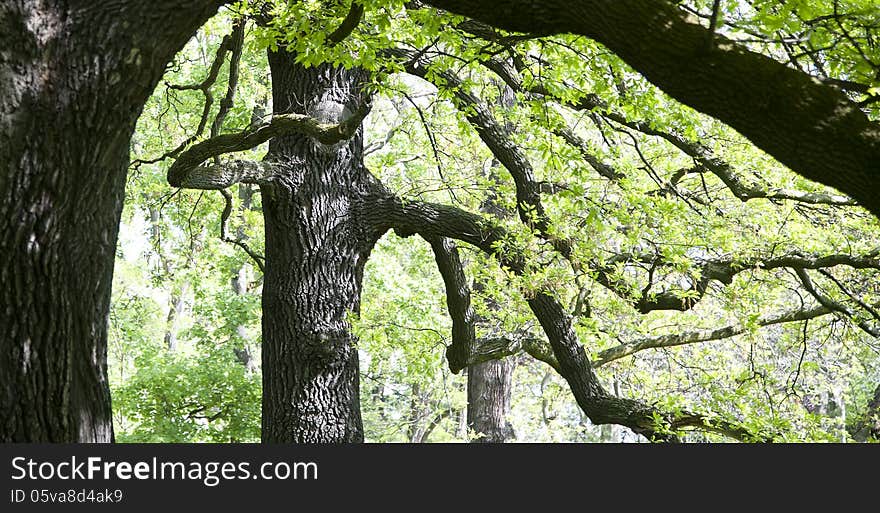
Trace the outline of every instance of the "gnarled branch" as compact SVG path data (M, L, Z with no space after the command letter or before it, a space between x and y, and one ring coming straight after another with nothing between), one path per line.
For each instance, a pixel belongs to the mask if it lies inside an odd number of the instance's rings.
M274 164L241 163L244 161L235 161L231 164L222 164L211 166L200 166L207 160L226 153L244 151L254 148L274 137L292 133L300 133L312 137L322 144L332 145L352 137L360 126L368 110L356 113L341 123L335 124L322 123L308 115L296 114L279 114L274 116L267 122L240 132L218 135L194 145L179 155L168 171L167 178L170 185L177 187L185 187L197 185L201 188L224 188L240 181L248 181L254 183L271 175ZM218 177L212 178L212 173Z
M469 365L470 356L476 344L475 335L475 317L470 298L470 291L457 248L454 242L448 238L435 236L423 236L431 245L439 271L443 279L446 289L447 308L453 323L452 330L452 340L446 351L447 360L451 371L457 373Z
M734 438L751 440L759 437L732 423L714 423L707 417L691 413L673 414L662 412L651 406L633 400L610 395L601 385L592 365L573 328L570 317L560 302L546 292L537 292L527 297L528 304L547 336L560 373L568 383L579 406L595 424L618 423L655 441L677 441L673 429L690 426L721 431ZM382 188L365 213L377 223L392 228L403 237L417 233L430 237L447 237L465 241L496 257L503 266L518 274L525 273L525 262L522 256L511 250L502 248L506 233L504 229L479 216L454 207L423 202L404 201L390 194Z

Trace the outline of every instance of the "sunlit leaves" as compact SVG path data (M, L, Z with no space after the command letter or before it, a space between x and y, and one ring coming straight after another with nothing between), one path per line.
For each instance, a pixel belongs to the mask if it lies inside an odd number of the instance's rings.
M372 70L373 109L365 124L368 169L401 198L450 204L489 216L508 233L491 248L499 255L520 255L526 263L521 275L499 265L499 259L462 244L467 275L473 282L478 336L543 335L524 300L548 292L565 305L588 355L643 337L740 324L745 333L722 340L640 352L599 368L603 383L617 395L637 398L670 412L697 410L779 440L840 440L843 419L825 406L835 401L859 413L878 378L875 348L865 335L835 316L769 327L759 326L762 314L814 302L790 271L765 269L761 260L795 251L812 254L865 253L877 246L877 223L858 209L809 205L787 200L738 199L722 178L673 143L677 139L699 145L744 183L770 191L829 192L797 176L727 127L675 102L601 46L585 38L563 35L538 39L499 32L489 41L458 26L462 19L394 0L364 1L365 16L344 41L328 45L328 37L349 14L351 2L242 2L233 12L272 16L250 26L239 93L225 129L243 129L269 96L265 49L292 51L306 66L326 62ZM222 202L216 193L172 192L163 181L168 161L140 165L131 175L111 331L114 385L121 406L120 437L135 440L251 440L257 437L258 378L236 360L234 349L259 347L259 277L251 264L246 293L233 292L231 284L249 258L216 238ZM437 418L431 440L464 440L465 377L450 375L443 356L451 334L442 285L426 242L389 235L376 246L366 267L361 310L349 316L360 342L362 401L368 441L404 441ZM877 92L877 10L870 0L723 2L718 32L813 75L853 81L865 87L849 92L855 100ZM592 428L570 397L568 387L544 365L518 355L513 422L523 440L621 440L623 433ZM146 108L132 147L135 159L159 156L193 134L201 116L202 95L190 92L167 92L161 85ZM530 163L546 214L545 234L537 234L538 210L518 202L512 176L487 149L470 120L478 108L460 99L443 73L454 74L463 90L479 98ZM229 24L228 13L210 22L179 56L165 80L174 84L199 82ZM230 229L261 254L263 246L260 193L246 201L236 196ZM186 293L176 353L162 347L171 296ZM833 269L866 302L877 301L876 273ZM383 51L403 47L430 61L424 79L409 76ZM730 283L710 282L703 291L695 288L714 259L740 265ZM687 311L638 312L634 304L666 294L694 308ZM514 65L521 86L514 92L484 65L492 59ZM834 300L854 302L829 279L816 276L816 283ZM713 1L681 2L705 23ZM614 170L614 179L596 172L583 153ZM579 149L558 134L567 128L584 143ZM219 98L225 86L225 66L212 91ZM567 258L554 249L552 240L571 244ZM693 433L690 440L721 440L720 436ZM261 148L240 156L259 159Z

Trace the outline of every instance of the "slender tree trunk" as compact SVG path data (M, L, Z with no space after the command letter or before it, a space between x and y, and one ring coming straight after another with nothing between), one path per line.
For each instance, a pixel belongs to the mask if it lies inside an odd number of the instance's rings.
M421 423L424 412L424 402L422 397L421 388L417 382L412 387L410 399L409 426L407 431L408 441L411 443L421 443L421 438L422 428Z
M512 379L515 363L514 358L507 357L500 359L469 366L467 371L468 383L468 427L476 435L471 441L475 443L505 443L515 439L515 432L508 419L511 407ZM497 203L497 185L501 185L501 178L497 175L501 164L494 158L488 170L488 178L491 184L488 198L480 206L480 211L498 218L510 217L511 213ZM504 108L511 109L516 103L516 95L509 86L499 83L499 102ZM475 280L474 290L479 292L485 289L484 283ZM490 310L496 311L500 309L494 302L489 305ZM508 131L515 131L515 125L509 124L505 126Z
M106 326L118 226L123 198L130 140L136 120L168 61L222 2L201 0L182 7L177 2L5 0L0 4L0 292L0 442L107 442L113 439L106 361Z
M185 306L185 299L189 289L189 283L185 281L179 288L173 285L169 295L168 308L168 313L166 317L166 326L164 336L164 343L167 350L173 352L177 350L177 341L178 325ZM173 276L174 268L171 260L167 258L162 248L160 217L159 208L149 207L150 221L150 234L152 243L154 247L157 264L168 277Z
M164 337L165 346L168 351L173 352L177 350L179 322L184 312L186 297L189 291L189 283L183 283L179 290L173 291L169 299L169 305L168 314L166 320L166 329Z
M247 338L247 327L239 324L236 328L236 335L231 336L232 350L238 361L250 372L254 372L258 369ZM234 294L241 296L250 293L252 265L248 262L244 262L230 281ZM243 213L253 209L252 201L254 190L250 184L238 184L238 195L241 202L242 219ZM248 238L242 222L237 231L236 238L240 241L246 242Z
M272 139L267 159L286 165L285 171L261 184L265 222L266 262L263 296L263 404L262 437L264 442L362 442L363 430L360 410L358 356L347 316L359 311L362 275L369 253L380 234L368 226L359 211L372 179L363 166L363 136L361 128L353 138L329 147L301 134ZM269 53L273 90L274 113L294 112L307 114L329 123L339 122L362 108L367 99L362 90L367 73L324 65L307 69L295 64L293 53Z

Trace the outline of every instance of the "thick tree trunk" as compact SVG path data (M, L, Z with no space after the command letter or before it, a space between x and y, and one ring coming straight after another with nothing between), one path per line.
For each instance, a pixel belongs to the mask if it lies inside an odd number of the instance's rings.
M514 366L514 360L509 357L468 366L468 427L475 435L471 441L478 443L502 443L510 441L516 437L512 426L507 419L510 414L511 404L512 377Z
M379 234L364 225L359 210L372 179L363 166L363 136L361 128L353 138L328 147L305 135L281 136L271 140L267 159L280 164L281 172L261 184L266 236L266 263L263 293L263 405L262 436L263 442L359 442L364 440L359 400L358 354L347 316L358 311L364 265ZM268 54L272 76L274 113L304 113L328 123L337 123L363 107L366 97L362 89L367 74L359 70L346 70L325 65L306 69L294 63L294 55L282 52Z
M0 442L107 442L113 439L106 367L106 328L117 233L125 183L130 138L139 113L172 56L222 2L202 0L181 8L174 2L102 2L35 0L6 0L0 4L0 292Z

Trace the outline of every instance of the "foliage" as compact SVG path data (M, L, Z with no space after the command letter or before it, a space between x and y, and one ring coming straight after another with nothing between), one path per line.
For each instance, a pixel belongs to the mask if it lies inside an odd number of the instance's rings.
M600 376L613 392L673 411L697 410L787 442L849 440L846 422L862 413L880 376L877 340L858 325L877 326L878 266L768 267L766 263L785 256L877 256L878 221L859 208L838 202L839 194L797 176L729 128L670 99L600 45L581 37L562 35L538 38L494 32L492 38L462 26L463 19L412 3L382 0L360 2L366 13L351 35L335 45L326 40L348 14L349 2L244 2L211 21L179 56L164 80L170 84L197 83L206 75L217 47L235 16L269 16L269 22L250 25L236 99L223 130L242 130L268 102L265 48L287 47L306 65L326 62L373 71L374 105L366 124L369 169L400 197L451 204L473 212L482 211L488 198L509 214L496 219L511 235L504 243L528 256L527 275L515 276L478 251L461 247L468 277L486 286L474 292L480 336L517 333L542 336L523 299L549 289L570 309L579 338L593 358L624 342L728 326L743 326L741 333L704 342L639 351L599 367ZM223 201L216 192L171 191L163 180L170 158L134 166L129 187L121 252L117 268L111 332L111 372L120 441L250 441L259 439L259 273L243 252L217 238ZM361 313L351 317L360 340L362 401L367 438L373 441L463 441L468 436L461 420L466 403L466 377L449 373L444 356L450 328L440 279L425 241L388 235L374 249L366 270ZM843 87L875 119L880 118L879 13L871 0L721 2L719 31L753 49ZM593 427L573 402L565 382L543 364L520 353L517 360L512 419L520 441L638 440L620 427ZM540 196L550 222L549 234L537 234L517 218L516 185L481 139L473 121L478 107L462 97L463 90L485 104L529 162L538 182L553 187ZM204 95L160 86L145 110L135 138L133 159L153 160L195 134L203 116ZM262 254L261 202L237 191L230 232ZM846 309L806 320L761 325L762 315L816 304L821 295ZM417 51L427 70L417 79L388 50ZM714 1L681 2L681 7L707 23ZM640 306L670 295L687 308L639 310ZM496 64L511 64L521 81L515 88L492 70ZM727 277L696 285L721 262L733 270ZM185 304L179 325L166 320L176 297ZM210 89L217 98L225 94L227 63ZM567 257L551 247L550 238L573 241ZM169 329L181 340L175 351L161 343ZM690 440L724 440L719 434L694 432ZM807 272L820 296L810 293L798 271ZM246 290L234 290L233 276Z

